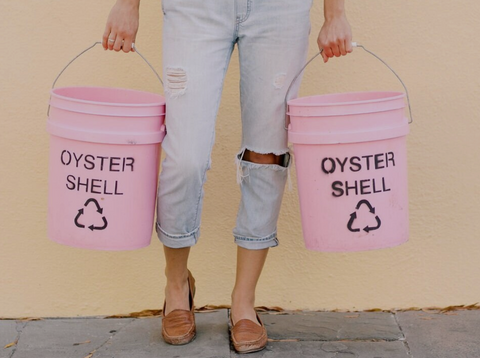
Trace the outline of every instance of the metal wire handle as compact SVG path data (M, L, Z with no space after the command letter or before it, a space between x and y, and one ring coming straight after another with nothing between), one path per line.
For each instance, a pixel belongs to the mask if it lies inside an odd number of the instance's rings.
M94 47L99 44L102 44L102 42L98 41L77 55L70 61L67 64L60 72L55 79L52 85L52 89L54 88L56 83L65 70L78 58L86 52L93 48ZM134 48L134 51L144 60L154 73L162 85L163 88L164 84L161 78L157 72L147 59L141 54L135 46L136 45L132 44L132 48ZM47 112L47 116L49 116L50 104L49 104Z
M380 61L395 75L402 85L405 91L409 110L410 117L409 124L413 123L413 118L408 90L406 86L402 80L396 72L383 60L378 56L372 52L366 49L363 45L353 42L352 45L354 47L363 48L362 49L376 58ZM303 72L308 65L317 57L324 51L322 49L308 61L294 78L290 84L286 93L285 100L285 130L288 130L289 120L287 98L288 100L288 95L293 85L297 79Z

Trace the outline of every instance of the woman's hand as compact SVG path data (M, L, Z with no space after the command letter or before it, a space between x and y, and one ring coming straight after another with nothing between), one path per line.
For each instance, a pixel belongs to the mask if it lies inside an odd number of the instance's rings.
M319 49L323 49L322 56L325 63L332 57L339 57L351 52L352 52L352 34L351 29L342 6L338 6L343 2L335 2L335 0L325 0L325 21L320 31L317 41Z
M104 49L119 51L122 50L127 53L134 50L134 44L139 24L139 6L140 0L117 0L109 15L103 37L102 44Z

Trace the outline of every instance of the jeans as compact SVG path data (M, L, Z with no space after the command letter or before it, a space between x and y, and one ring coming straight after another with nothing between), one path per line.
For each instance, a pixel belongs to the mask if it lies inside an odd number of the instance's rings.
M163 39L163 71L165 83L167 134L161 147L165 155L159 181L157 208L157 235L164 245L173 248L192 247L199 239L201 215L206 174L211 165L211 153L215 138L215 124L225 75L235 45L238 46L241 79L240 84L242 132L242 146L236 158L238 181L241 187L241 200L233 233L236 244L247 249L261 249L278 246L277 223L290 160L287 143L287 133L284 128L285 112L285 97L288 87L306 61L310 28L309 13L313 0L161 0L164 16ZM262 154L286 155L283 165L254 163L243 160L245 149ZM297 95L300 80L290 90L289 99Z

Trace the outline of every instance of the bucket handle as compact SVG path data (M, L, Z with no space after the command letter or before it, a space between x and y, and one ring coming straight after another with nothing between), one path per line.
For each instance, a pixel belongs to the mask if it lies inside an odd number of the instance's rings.
M402 85L405 91L408 104L409 111L410 117L409 124L413 123L413 118L412 113L408 91L406 86L402 80L396 72L383 60L378 56L364 47L364 46L355 42L352 42L352 46L355 47L362 48L362 49L376 58L380 61L395 75ZM308 61L294 78L290 84L286 93L285 100L285 130L288 130L290 119L288 113L288 106L287 102L288 96L292 86L300 75L301 75L307 66L317 57L324 51L322 49Z
M77 55L69 62L67 64L60 72L55 79L52 85L52 89L54 88L56 83L65 70L78 58L86 52L93 48L94 47L99 44L102 44L102 42L98 41L94 43L94 44L87 48ZM162 85L163 88L164 84L161 78L157 72L147 59L141 54L135 46L136 45L132 44L132 47L137 54L142 58L151 69L154 73ZM49 116L50 107L50 103L47 112L47 116Z

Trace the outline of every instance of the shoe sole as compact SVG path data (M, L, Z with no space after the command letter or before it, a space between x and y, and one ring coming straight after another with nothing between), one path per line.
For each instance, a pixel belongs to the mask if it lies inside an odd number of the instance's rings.
M230 323L228 328L231 346L235 351L236 353L240 354L244 354L256 352L260 351L266 348L268 341L267 342L264 346L256 348L245 350L239 350L235 345L232 338L231 328Z
M234 348L236 352L236 353L240 354L244 354L256 352L260 351L266 348L266 346L264 346L260 348L258 348L247 350L241 351L243 350L237 350L234 345Z
M180 346L188 344L195 340L196 336L196 334L194 334L193 337L186 341L181 341L177 342L172 340L166 339L165 339L164 335L163 338L165 342L166 343L170 345Z

